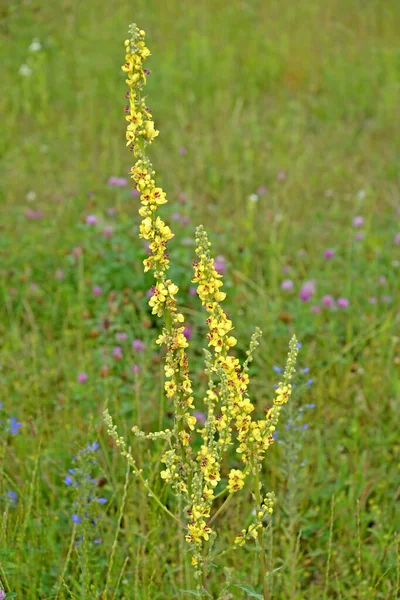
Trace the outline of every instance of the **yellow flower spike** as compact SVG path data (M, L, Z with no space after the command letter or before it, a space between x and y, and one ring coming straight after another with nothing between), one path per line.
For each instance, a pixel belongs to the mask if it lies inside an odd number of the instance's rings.
M234 443L238 456L245 465L242 469L230 469L226 489L229 493L229 497L243 488L247 475L258 476L261 461L267 449L273 442L272 434L278 421L281 408L289 399L296 355L296 339L292 340L286 371L276 392L272 407L262 420L251 420L255 408L248 396L248 367L258 343L259 330L252 337L243 366L232 350L237 344L232 322L222 306L225 297L222 275L216 271L213 259L210 254L210 244L202 227L196 231L197 255L193 279L197 286L197 292L206 313L208 330L207 343L210 350L205 350L205 371L210 381L203 401L209 412L201 429L196 429L197 418L190 413L194 409L193 390L186 351L188 342L184 334L184 316L179 312L176 299L180 288L168 277L169 266L168 243L173 236L171 229L159 215L160 208L168 202L164 190L157 186L154 169L147 155L147 149L159 134L144 93L148 71L143 65L151 53L144 40L145 32L131 24L129 39L125 41L125 61L122 67L128 87L126 114L126 141L135 158L135 163L131 170L131 177L140 195L139 214L141 218L139 236L148 241L149 254L143 261L144 271L153 274L154 280L149 305L153 314L163 318L165 323L156 343L165 346L165 374L164 391L169 403L173 404L174 427L170 430L147 434L133 426L133 434L146 439L165 439L169 448L162 456L163 469L160 476L183 500L187 517L187 530L186 539L191 546L193 566L198 567L195 574L200 574L207 562L203 546L215 535L209 526L221 509L210 518L212 500L221 493L215 489L220 481L224 454ZM273 512L273 503L269 494L262 500L261 485L255 487L256 506L255 522L234 539L234 544L240 546L251 538L257 538L264 517ZM111 420L105 421L118 446L125 448L123 438L119 438ZM193 435L202 436L202 445L197 455L191 445ZM182 525L181 521L164 506L165 511ZM129 457L125 449L123 455Z

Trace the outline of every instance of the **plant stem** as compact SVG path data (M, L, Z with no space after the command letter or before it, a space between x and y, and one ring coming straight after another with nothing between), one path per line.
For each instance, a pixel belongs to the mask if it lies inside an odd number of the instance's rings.
M260 555L261 569L263 581L263 596L264 600L269 600L270 596L269 595L268 584L267 579L268 571L266 559L265 548L263 535L264 529L262 528L260 533L258 539L260 546ZM260 484L258 467L256 464L255 469L255 489L256 509L257 513L260 509L261 503Z
M233 495L234 494L229 494L225 500L216 512L211 518L208 522L207 525L209 526L217 517L228 504L230 501Z

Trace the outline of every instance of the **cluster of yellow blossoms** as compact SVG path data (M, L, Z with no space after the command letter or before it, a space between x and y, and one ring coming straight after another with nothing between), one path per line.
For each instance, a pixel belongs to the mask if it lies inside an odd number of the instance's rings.
M251 416L255 408L248 396L249 364L258 345L259 329L252 337L246 360L243 365L230 352L238 341L232 334L233 324L221 305L226 295L222 290L222 277L215 269L207 236L202 227L196 230L196 247L197 261L194 266L193 282L197 283L197 292L207 313L208 347L206 354L206 370L209 380L208 389L204 399L208 414L203 429L197 431L202 435L202 445L196 455L192 450L191 440L197 421L190 411L194 408L192 384L190 379L186 350L188 343L183 333L184 316L178 311L176 299L179 289L168 277L169 261L167 243L174 236L170 228L156 212L167 202L165 192L155 183L155 172L145 150L159 133L155 128L151 113L142 95L148 72L142 65L150 53L144 42L145 33L134 24L130 28L130 37L125 43L126 50L125 63L122 68L127 75L128 93L126 141L136 160L131 172L136 188L140 193L140 237L148 241L149 255L144 261L144 270L152 272L155 282L149 302L153 314L164 319L165 325L156 343L165 345L165 395L174 403L174 429L147 435L134 427L133 432L140 437L165 439L170 446L161 458L165 466L160 476L173 487L174 491L184 497L187 533L186 538L193 552L193 564L197 565L203 561L202 545L215 535L210 526L216 515L210 516L216 488L224 477L222 465L223 454L237 441L237 450L244 469L233 469L226 475L228 498L244 487L246 477L258 471L266 450L273 442L273 435L282 405L289 399L291 391L290 380L293 374L297 350L295 338L291 343L287 367L272 404L264 419L254 421ZM235 539L235 544L240 545L250 537L256 537L264 517L272 512L272 495L267 495L261 505L261 498L257 506L255 522Z
M177 309L176 295L180 289L167 277L169 262L166 243L174 236L170 229L157 213L159 207L167 202L166 195L162 188L156 186L153 167L145 152L146 146L150 144L158 134L153 122L150 109L146 105L142 93L146 80L146 71L143 67L143 62L151 54L144 41L145 32L132 24L130 31L130 39L125 42L126 51L125 62L121 69L127 73L128 95L129 103L126 109L128 124L126 134L127 143L137 160L131 171L136 188L140 192L141 206L139 213L143 219L140 225L140 236L149 242L149 255L144 261L144 270L153 272L155 283L149 303L153 314L164 318L165 326L156 343L166 345L165 388L166 396L174 402L176 416L174 433L179 441L181 449L189 445L190 433L194 428L197 419L188 412L193 406L192 388L188 370L188 362L186 353L187 341L183 333L184 316ZM185 471L185 466L182 462L182 455L174 453L174 457L164 456L169 465L163 475L166 480L174 480L179 490L185 489L186 484L177 473Z

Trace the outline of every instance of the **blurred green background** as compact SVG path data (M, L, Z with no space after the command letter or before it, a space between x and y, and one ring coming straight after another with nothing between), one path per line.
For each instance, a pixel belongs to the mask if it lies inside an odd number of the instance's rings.
M177 236L170 246L174 279L182 288L182 302L193 337L192 370L199 384L198 400L205 385L201 350L204 331L203 314L189 290L195 225L204 223L226 272L227 307L239 338L239 352L243 354L255 325L263 328L264 338L253 372L253 399L261 412L268 404L293 331L302 343L296 393L266 462L264 481L279 497L274 525L267 534L270 560L272 598L306 599L337 598L399 598L398 512L400 451L397 426L399 418L399 198L400 4L394 0L222 1L33 1L0 3L2 83L0 235L1 318L0 501L3 518L0 546L0 583L19 598L185 598L194 587L180 535L150 502L136 480L130 481L126 502L122 502L125 465L101 427L101 413L107 405L164 500L174 506L157 473L161 446L135 443L128 432L137 420L147 430L169 425L171 416L162 396L162 363L154 342L159 325L149 315L145 296L153 281L142 274L143 246L138 239L138 200L127 185L115 185L109 177L126 178L133 159L125 147L123 43L132 20L145 29L150 52L147 94L160 135L151 148L151 158L171 204L165 211ZM82 534L71 519L77 499L65 479L79 449L96 440L100 443L95 471L96 493L108 499L87 545L74 545ZM248 546L218 562L209 586L217 599L225 567L233 569L232 598L250 598L240 584L261 592L254 547ZM222 549L248 521L249 491L221 518L219 544ZM309 281L314 291L307 300L301 292ZM134 338L143 341L144 352L131 347ZM111 547L118 531L118 544L111 560ZM97 218L93 227L85 221L90 214Z

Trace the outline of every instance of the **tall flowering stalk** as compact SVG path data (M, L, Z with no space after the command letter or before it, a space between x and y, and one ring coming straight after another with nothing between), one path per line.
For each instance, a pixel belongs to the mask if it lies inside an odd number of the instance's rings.
M125 43L126 53L123 69L127 74L128 100L126 111L127 128L126 135L127 145L137 160L131 170L136 189L140 192L140 236L149 242L149 255L144 261L144 270L152 273L154 278L153 294L148 302L153 313L165 321L157 343L165 346L165 394L173 405L174 429L146 434L134 426L132 430L137 437L151 439L162 438L168 441L168 449L161 458L165 468L160 472L162 478L182 500L183 515L174 515L153 492L116 429L107 410L103 416L109 432L134 470L157 503L186 530L186 539L189 545L196 576L203 579L198 590L206 590L208 566L216 533L211 525L228 504L234 494L243 488L248 478L252 480L255 509L255 517L251 525L237 534L231 544L236 549L252 538L259 541L264 591L264 598L268 597L266 578L267 571L262 532L268 516L273 512L274 493L263 494L259 475L266 450L275 442L273 436L282 406L289 400L297 352L296 338L291 339L286 369L270 408L262 419L253 419L255 408L248 395L249 367L261 333L257 328L251 339L247 357L243 364L231 352L238 340L232 335L233 325L222 305L226 295L222 290L222 276L215 268L207 235L202 226L196 229L196 255L193 282L197 284L197 293L207 313L208 348L204 350L208 387L204 400L207 410L207 417L202 429L196 429L196 419L192 412L195 408L186 350L188 343L184 333L184 315L178 310L177 300L178 286L168 277L169 259L167 244L174 235L158 213L161 206L167 202L165 191L156 185L155 172L146 152L148 147L159 134L155 128L151 110L146 104L143 93L148 71L142 66L150 53L144 42L145 32L132 24L129 29L130 37ZM223 473L223 457L235 447L243 467ZM212 513L214 499L225 494L225 500L216 512ZM191 442L194 435L201 436L200 450L196 452Z

